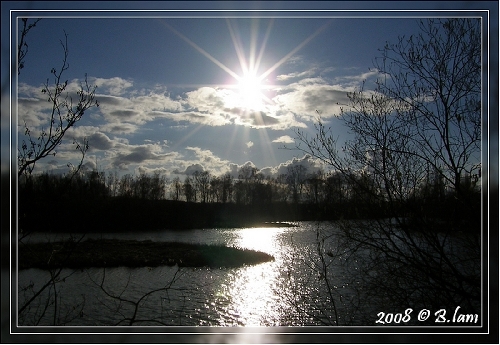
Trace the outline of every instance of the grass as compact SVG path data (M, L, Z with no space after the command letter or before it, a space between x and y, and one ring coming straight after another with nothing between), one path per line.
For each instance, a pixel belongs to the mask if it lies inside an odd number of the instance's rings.
M130 267L143 267L170 266L177 265L181 267L210 267L214 268L231 267L237 267L257 264L274 260L271 255L257 251L216 245L194 244L174 242L161 242L106 239L94 240L90 239L79 243L70 241L64 242L40 243L20 245L19 250L19 269L35 268L46 269L63 267L70 268L113 267L125 266Z

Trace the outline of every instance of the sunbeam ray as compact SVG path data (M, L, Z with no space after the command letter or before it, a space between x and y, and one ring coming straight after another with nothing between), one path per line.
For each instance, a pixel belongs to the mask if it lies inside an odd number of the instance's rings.
M271 19L267 28L261 48L258 56L256 62L256 70L259 68L260 64L261 61L264 55L265 49L267 45L267 42L270 36L271 31L274 23L274 19ZM266 77L264 76L260 76L259 79L262 80Z
M263 156L265 161L271 161L271 165L274 166L278 163L277 162L272 146L270 144L270 139L266 128L264 126L261 131L258 132L261 140L259 144Z
M285 62L292 56L306 45L319 34L323 31L331 24L332 20L330 20L311 35L308 37L296 47L287 54L274 65L261 75L262 79L266 77L280 66Z
M166 22L162 21L161 23L177 35L184 40L199 52L207 58L236 79L240 78L239 77L238 75L222 63L216 59L215 58L184 35L178 31Z
M181 140L175 143L172 148L174 150L181 147L182 144L195 134L201 129L205 127L205 125L204 124L200 124L194 128L187 134L183 136Z
M248 73L249 70L247 62L245 57L243 48L241 42L242 41L238 38L234 28L229 19L226 19L226 24L227 22L229 32L233 42L233 45L235 49L240 65L242 69L242 73L244 74ZM240 76L236 76L235 78L236 80L240 80Z
M251 23L248 53L247 57L240 33L236 24L226 17L226 23L242 72L241 76L232 70L166 22L162 22L162 24L203 55L224 71L235 80L237 84L213 85L213 87L236 90L236 94L233 98L230 107L260 111L266 110L266 104L273 104L273 100L262 92L265 90L271 90L277 86L268 84L263 82L268 76L300 50L302 49L331 24L332 20L328 21L289 52L263 73L258 75L257 71L265 55L268 40L271 34L274 23L274 19L270 19L262 42L258 50L258 45L259 21L254 18Z

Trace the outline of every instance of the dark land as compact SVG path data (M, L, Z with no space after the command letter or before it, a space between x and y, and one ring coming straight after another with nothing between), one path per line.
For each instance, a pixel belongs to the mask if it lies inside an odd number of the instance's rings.
M67 233L76 234L122 232L134 232L140 236L141 231L219 228L289 226L292 221L332 221L342 219L381 219L399 216L414 220L412 224L417 228L425 227L429 231L480 234L481 194L476 191L467 196L467 202L459 202L450 194L423 191L422 194L404 201L389 203L370 194L357 193L353 186L350 193L343 192L345 188L329 189L324 185L312 199L290 196L287 201L273 196L271 184L248 183L248 192L233 193L233 198L224 202L211 199L199 201L169 200L150 193L112 196L108 186L101 180L79 178L71 179L49 175L42 175L19 184L17 199L18 217L13 217L20 239L32 233ZM108 240L99 242L87 241L73 244L53 243L30 245L19 242L19 268L35 267L48 268L63 265L69 267L153 266L175 264L182 266L232 267L272 260L268 254L220 246L208 246L173 243L159 243L131 241ZM421 226L418 222L427 219L436 219L437 229ZM240 183L233 183L236 190Z
M165 200L154 200L120 197L96 199L84 199L80 201L63 197L50 199L51 209L49 213L44 206L49 198L27 198L23 203L24 208L30 211L25 213L20 213L19 222L20 231L29 232L99 233L104 232L135 232L170 229L228 228L276 226L271 223L283 226L287 222L310 220L334 220L344 211L344 215L348 215L356 209L347 203L333 207L329 205L296 204L283 202L254 204L216 203L206 203Z
M204 193L196 192L195 184L179 185L180 190L185 189L185 198L180 194L169 200L165 189L167 184L157 176L140 175L134 178L125 176L119 181L109 182L104 173L93 172L73 178L47 174L33 176L18 183L17 203L18 207L17 227L20 233L41 232L86 233L119 232L140 232L146 230L252 227L267 222L322 221L345 219L372 219L391 218L395 216L419 219L434 218L450 225L450 229L480 232L480 221L464 224L457 222L481 219L481 192L476 189L466 187L460 200L452 193L447 193L443 185L423 185L418 192L404 200L388 200L374 191L366 190L350 180L334 175L322 178L311 178L302 182L302 190L295 184L280 183L276 180L263 181L256 179L231 181L221 187L222 177L210 177L219 184L205 186ZM362 182L370 186L374 183Z
M71 241L61 242L26 244L19 246L19 269L36 268L45 269L65 267L77 269L95 267L154 267L161 266L198 267L225 268L256 264L274 260L273 256L258 251L228 247L221 245L207 245L171 242L161 242L107 239L95 240L90 239L82 242Z

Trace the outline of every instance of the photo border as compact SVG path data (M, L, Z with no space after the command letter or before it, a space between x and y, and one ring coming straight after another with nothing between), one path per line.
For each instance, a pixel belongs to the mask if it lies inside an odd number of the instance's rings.
M80 342L84 339L89 342L155 342L194 343L217 342L322 342L368 342L372 343L399 342L448 342L451 338L461 342L476 342L480 339L498 339L498 299L498 232L489 229L498 229L498 159L498 142L492 143L492 139L498 141L498 117L491 116L498 113L498 2L379 2L375 3L327 2L318 3L313 1L295 3L231 2L176 2L172 3L148 2L136 2L124 3L132 8L116 8L124 4L108 2L92 2L93 11L89 9L89 3L79 2L9 2L10 26L10 106L10 155L8 159L10 169L9 182L9 204L8 217L10 233L7 242L10 255L5 266L5 231L2 231L2 338L4 338L4 290L5 271L9 271L9 338L12 342L69 342ZM92 326L70 327L19 327L12 322L16 317L13 293L17 295L15 254L17 250L16 208L17 192L16 162L14 158L16 125L12 116L15 112L14 98L17 75L12 73L16 26L13 22L16 16L51 17L71 16L70 13L81 13L75 17L92 17L99 12L99 17L123 12L128 19L130 15L147 16L162 13L173 17L186 16L186 18L211 17L240 16L244 17L277 15L294 17L298 16L327 18L331 15L346 17L370 17L370 13L380 16L415 17L430 15L448 16L462 14L468 16L472 13L480 14L487 23L482 27L488 30L487 47L483 47L483 55L486 55L488 74L483 73L484 97L487 101L483 106L483 148L482 152L483 164L483 226L482 244L483 253L482 276L483 291L482 326L454 327L397 326L281 327L240 328L175 326L169 327L96 327ZM4 158L2 155L2 201L4 196ZM4 229L5 213L2 205L2 229ZM2 128L5 120L4 109L2 105ZM4 47L4 31L2 28L2 47ZM2 82L2 101L5 92ZM4 5L2 1L2 17L4 17ZM3 65L1 76L5 77ZM2 19L3 27L7 23Z

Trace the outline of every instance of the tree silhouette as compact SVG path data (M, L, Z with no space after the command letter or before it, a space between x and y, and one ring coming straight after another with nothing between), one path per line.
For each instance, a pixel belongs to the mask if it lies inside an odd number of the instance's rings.
M50 104L50 110L46 118L47 127L39 129L30 126L28 122L24 121L23 130L20 134L21 142L18 146L18 182L20 183L18 205L20 211L18 222L19 227L18 246L24 246L23 240L29 236L34 230L33 228L23 228L24 220L29 213L36 213L40 210L30 208L32 201L33 181L31 175L38 161L50 155L56 155L56 149L61 143L67 131L77 123L88 109L99 105L95 97L96 86L91 86L88 82L86 76L78 91L74 92L69 89L68 81L63 81L63 74L69 68L68 59L68 37L65 32L65 39L60 41L63 51L63 59L59 69L53 68L50 72L53 78L53 85L47 79L41 92ZM58 325L68 322L76 317L86 301L74 306L73 312L62 316L59 303L58 305L60 284L73 273L66 275L60 266L49 265L48 272L50 276L47 281L35 288L32 283L19 289L23 292L23 299L18 302L18 314L20 319L24 319L28 311L33 308L37 309L33 324L37 324L53 306L52 323ZM40 22L39 18L30 23L27 18L20 18L22 25L17 53L17 68L19 76L26 63L25 61L28 51L27 37L29 32ZM67 181L66 188L70 185L71 180L78 172L83 163L83 159L88 148L88 142L85 138L82 143L72 142L82 154L82 158L78 166L74 167L70 177ZM64 245L70 248L77 245L84 236L77 238L72 238ZM50 203L35 204L46 212L50 212ZM62 248L54 248L55 252ZM33 306L38 302L38 307Z
M51 109L47 119L48 124L46 128L37 129L29 126L31 125L24 120L23 139L18 148L18 177L25 175L31 175L36 163L40 160L50 155L56 155L56 149L61 143L67 131L77 123L88 109L100 105L95 98L96 87L89 84L86 75L84 81L75 93L68 89L68 81L63 79L64 72L69 68L68 59L69 52L68 47L68 37L65 32L65 39L60 41L63 51L63 59L59 69L52 68L50 72L53 78L53 84L49 83L48 78L41 91L51 105ZM24 60L28 51L27 48L26 37L28 33L36 24L38 20L29 25L26 19L22 19L23 23L17 57L19 74L25 64ZM76 149L81 151L83 156L88 148L88 142L85 138L82 144L75 141Z
M462 193L462 180L465 175L480 174L481 106L481 34L480 19L474 18L456 18L419 21L420 33L407 39L402 38L395 44L387 44L381 51L381 57L376 60L376 68L387 77L379 81L379 91L390 99L398 103L398 110L405 119L403 124L409 126L408 136L413 147L407 153L418 157L441 175L452 187L459 198Z
M479 19L454 18L450 19L420 21L420 35L400 38L397 44L386 43L376 64L380 76L373 90L367 90L365 84L357 91L348 94L349 103L342 107L339 121L354 137L341 144L319 118L316 124L316 136L310 137L303 131L297 130L297 148L319 159L329 166L350 185L350 198L359 217L369 215L370 219L342 221L335 223L342 231L335 239L358 263L359 281L363 283L364 295L371 304L378 303L386 309L414 306L438 308L443 305L460 305L474 311L480 308L481 267L480 224L480 200L477 185L473 187L474 175L480 168L480 138L481 28ZM435 173L435 189L441 199L438 203L429 198L430 194L420 193L428 187L430 172Z

